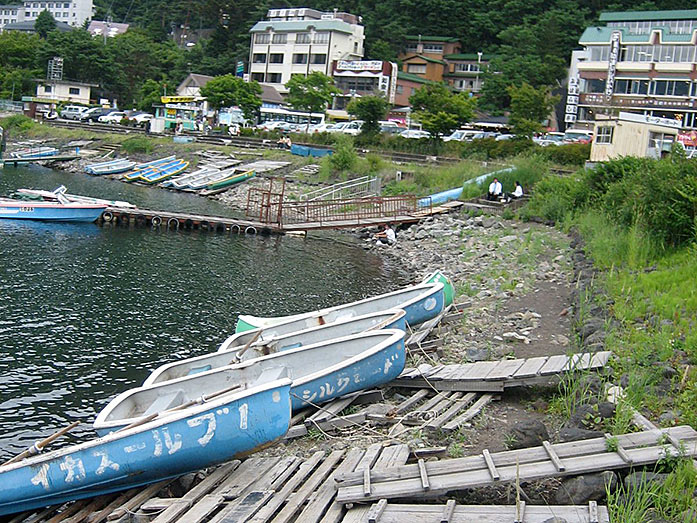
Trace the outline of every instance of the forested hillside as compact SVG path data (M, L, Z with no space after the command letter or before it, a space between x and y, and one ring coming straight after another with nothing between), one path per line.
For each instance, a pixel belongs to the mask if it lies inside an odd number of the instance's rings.
M44 39L9 32L0 36L0 98L19 97L33 90L32 77L44 76L47 58L63 55L66 65L65 77L100 84L105 95L127 105L144 103L166 84L173 89L188 72L216 75L233 71L235 62L248 59L249 28L272 7L309 7L324 10L338 9L362 16L366 31L366 58L395 60L407 34L450 36L460 38L464 52L482 51L499 55L493 66L503 74L491 75L485 93L485 104L492 108L504 108L508 103L504 86L525 81L534 86L553 85L564 76L570 54L585 26L593 24L602 10L634 10L679 9L685 6L674 0L638 3L627 0L607 4L599 0L407 0L308 0L297 3L262 0L96 0L96 19L105 19L108 14L114 22L129 22L136 30L108 41L90 38L84 30L63 34L51 33ZM186 26L190 30L213 29L211 36L190 49L179 49L171 39L172 28Z

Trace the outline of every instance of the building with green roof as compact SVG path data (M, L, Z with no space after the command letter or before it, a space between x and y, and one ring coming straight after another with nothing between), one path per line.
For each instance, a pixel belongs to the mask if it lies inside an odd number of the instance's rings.
M615 114L620 111L637 113L654 117L681 120L684 129L697 129L697 10L673 10L666 11L606 12L598 18L603 25L586 28L578 41L584 50L573 54L565 118L567 126L591 128L597 115Z

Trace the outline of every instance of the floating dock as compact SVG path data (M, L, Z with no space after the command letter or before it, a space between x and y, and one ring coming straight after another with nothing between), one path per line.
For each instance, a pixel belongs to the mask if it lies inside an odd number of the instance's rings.
M38 163L50 162L67 161L71 161L79 158L79 155L60 155L41 158L10 158L0 159L0 167L3 167L7 165L11 165L15 167L21 164Z

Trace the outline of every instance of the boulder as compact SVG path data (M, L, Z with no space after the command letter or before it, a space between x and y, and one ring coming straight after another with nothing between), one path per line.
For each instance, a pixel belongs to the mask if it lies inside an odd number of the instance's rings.
M576 427L565 427L560 430L559 435L559 440L562 442L566 442L577 441L586 439L599 438L604 436L604 433L600 431L590 430L580 428Z
M624 479L624 484L627 494L631 494L633 490L640 486L643 483L657 483L661 484L664 483L669 474L665 473L656 473L648 471L636 471L627 475Z
M548 432L544 424L537 420L522 420L513 425L507 435L506 439L511 442L507 445L509 449L518 449L530 447L541 446L543 441L549 440Z
M586 505L591 500L599 501L605 498L606 494L606 487L613 491L617 486L617 478L614 472L610 471L604 471L604 472L573 477L564 479L555 494L554 500L556 504Z
M587 320L584 323L578 331L580 338L584 340L597 331L602 330L604 326L605 322L600 318L595 317Z

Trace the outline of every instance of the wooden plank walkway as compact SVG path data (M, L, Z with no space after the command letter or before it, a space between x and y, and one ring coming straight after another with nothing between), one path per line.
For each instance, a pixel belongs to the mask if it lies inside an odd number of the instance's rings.
M340 523L346 511L344 505L335 501L337 475L355 472L362 474L367 470L386 470L403 465L413 456L407 445L388 445L376 443L365 449L354 448L328 452L318 451L305 460L296 456L280 457L251 457L243 461L233 461L217 467L202 480L183 494L175 479L125 492L83 500L58 507L23 513L11 519L11 523L36 523L66 521L71 523L138 522L169 523L177 521L184 523L263 523L267 522L282 523L298 522L307 523Z
M406 369L391 385L402 387L431 388L442 391L491 392L500 392L507 388L546 382L551 378L570 372L600 369L606 365L611 355L610 350L593 353L582 353L570 355L558 355L521 359L490 361L482 361L474 363L432 366L426 363L416 368Z
M482 455L427 463L421 468L417 465L406 465L385 471L371 470L367 472L343 474L337 478L339 486L337 500L346 503L443 494L451 491L490 485L501 482L515 481L518 472L520 481L528 481L551 477L566 476L652 464L667 456L697 456L697 432L689 426L680 426L663 430L648 431L617 436L617 450L610 452L605 437L565 443L547 444L542 446L490 454L486 449Z
M568 523L609 523L610 519L607 507L598 505L593 501L584 506L573 506L529 505L523 502L516 506L458 505L452 500L444 505L429 505L384 503L380 502L371 506L358 506L348 511L341 523L505 523L543 523L556 517Z
M40 163L67 161L71 161L79 158L78 155L73 154L71 155L58 155L49 157L37 158L13 158L9 157L4 159L0 159L0 167L12 165L12 166L16 167L21 164Z

